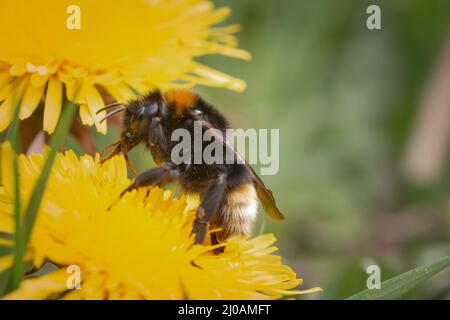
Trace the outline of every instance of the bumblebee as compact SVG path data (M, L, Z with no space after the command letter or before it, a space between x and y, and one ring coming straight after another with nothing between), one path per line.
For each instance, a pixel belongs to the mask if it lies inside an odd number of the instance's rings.
M196 193L200 195L200 205L197 210L192 232L195 236L195 243L202 244L209 229L217 229L221 231L210 233L211 241L213 245L225 242L229 238L236 235L245 236L249 235L257 213L258 198L268 215L277 220L284 220L283 214L278 209L272 193L251 167L233 148L225 139L225 130L229 127L229 123L215 108L194 92L182 89L173 89L166 91L154 90L140 98L130 101L126 104L115 103L102 108L99 112L117 107L105 116L102 121L117 113L124 113L120 139L106 148L101 155L112 149L110 155L101 159L102 163L118 154L123 154L131 170L136 176L133 182L122 194L144 186L159 186L177 181L186 193ZM215 139L221 143L226 151L224 156L230 151L235 159L239 161L215 163L211 164L201 163L197 164L192 161L175 164L171 158L172 150L178 142L171 139L174 129L185 129L194 137L194 122L200 123L202 132L213 129ZM127 152L139 144L143 144L150 150L157 167L138 174L134 171L128 159ZM194 141L188 151L189 159L194 159ZM206 146L206 142L202 141L201 148L200 153Z

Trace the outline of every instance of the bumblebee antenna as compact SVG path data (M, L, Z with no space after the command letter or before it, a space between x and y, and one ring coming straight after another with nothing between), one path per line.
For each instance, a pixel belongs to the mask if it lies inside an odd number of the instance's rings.
M124 104L120 102L115 102L110 104L109 104L102 108L97 111L96 114L99 114L101 112L117 106L123 106Z
M109 113L104 116L100 121L100 123L101 123L110 117L116 114L125 110L125 108L118 108Z

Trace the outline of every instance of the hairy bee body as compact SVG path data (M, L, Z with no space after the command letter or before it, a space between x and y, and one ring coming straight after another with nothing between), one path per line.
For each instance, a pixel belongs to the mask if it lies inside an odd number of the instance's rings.
M232 236L238 235L245 236L250 234L257 215L258 200L256 191L253 183L245 183L228 190L225 199L216 215L211 222L211 228L221 228L221 232L219 232L217 236L219 241L222 242Z
M201 140L201 149L196 148L194 140L185 151L187 161L177 164L172 160L174 148L179 142L171 138L175 130L183 129L190 133L190 137L196 137L195 122L199 122L202 134L209 129L214 129L216 133L215 138L222 142L225 147L233 151L224 138L225 131L229 126L227 120L214 108L195 93L185 90L171 90L164 92L156 90L139 99L131 101L124 107L123 128L115 153L125 153L139 143L144 143L151 152L153 158L158 167L147 171L137 176L132 185L125 192L142 186L159 185L170 182L178 182L186 193L199 193L201 202L193 228L197 243L203 242L208 229L221 229L211 235L212 244L216 244L236 235L245 236L249 235L257 213L258 198L262 201L264 206L273 217L281 220L282 216L276 207L271 193L247 163L236 161L229 163L224 159L219 163L195 162L195 157L205 149L210 142ZM240 156L234 153L234 161Z

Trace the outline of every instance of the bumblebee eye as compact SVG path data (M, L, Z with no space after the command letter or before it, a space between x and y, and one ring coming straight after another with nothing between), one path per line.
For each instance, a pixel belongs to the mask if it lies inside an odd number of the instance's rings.
M136 110L136 114L139 118L140 117L144 114L145 110L145 106L143 105L139 105Z
M198 116L202 114L202 111L201 111L197 109L192 109L191 111L190 109L190 114L194 116Z
M148 106L147 107L145 111L145 114L149 116L152 116L156 115L156 114L158 110L158 105L157 103L153 103Z
M130 139L132 136L133 135L129 132L126 132L125 137L126 139Z

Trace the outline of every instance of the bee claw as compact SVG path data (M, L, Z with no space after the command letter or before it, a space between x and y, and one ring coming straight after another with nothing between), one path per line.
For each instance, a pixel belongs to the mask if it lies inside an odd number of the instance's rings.
M111 211L113 206L115 206L118 202L120 199L119 197L118 199L117 199L107 207L107 211Z
M120 197L119 195L119 199L121 199L125 193L129 192L137 188L135 184L133 182L131 185L121 192Z
M132 183L132 185L131 185L120 193L119 197L109 206L108 206L107 210L110 211L114 205L116 205L124 195L126 193L135 189L135 188Z
M192 261L190 262L192 266L200 269L204 269L202 267L197 264L196 264L194 260L190 260Z

